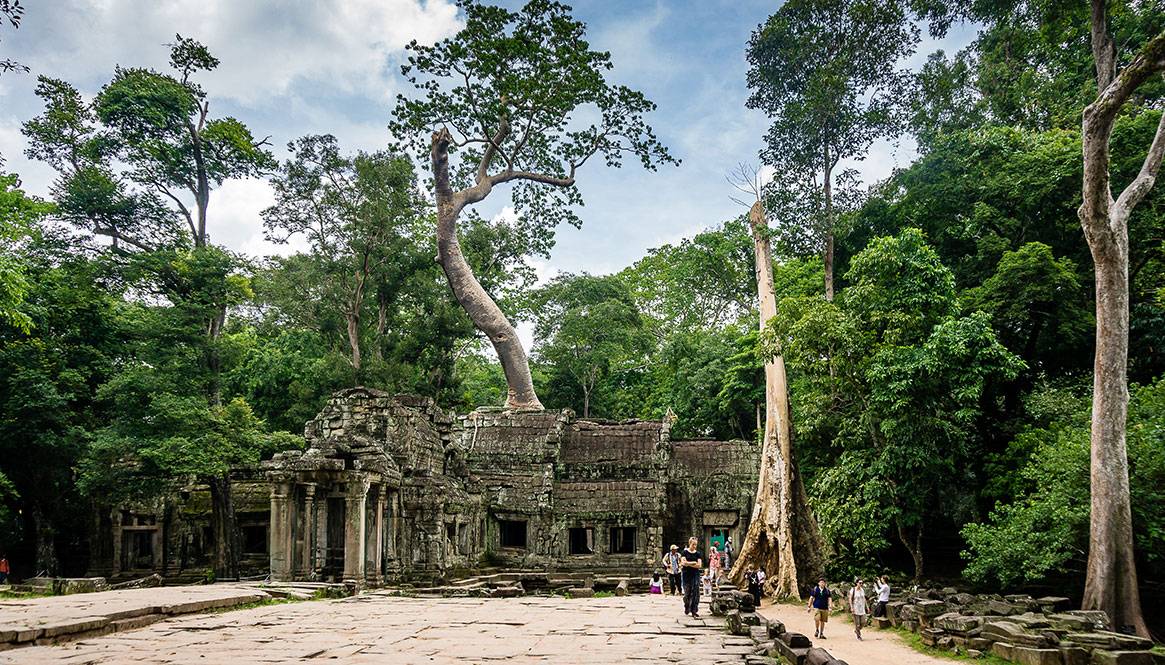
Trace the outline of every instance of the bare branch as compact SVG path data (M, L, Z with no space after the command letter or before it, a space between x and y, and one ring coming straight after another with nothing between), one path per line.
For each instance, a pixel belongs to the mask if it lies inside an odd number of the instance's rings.
M1165 155L1165 113L1160 120L1153 140L1148 153L1138 175L1125 189L1120 195L1116 202L1116 210L1118 214L1129 215L1134 207L1140 202L1153 186Z

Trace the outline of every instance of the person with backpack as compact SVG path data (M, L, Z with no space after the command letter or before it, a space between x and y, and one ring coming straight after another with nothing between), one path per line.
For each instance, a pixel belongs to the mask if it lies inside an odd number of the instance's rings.
M863 580L859 577L855 582L855 586L849 591L849 606L855 634L858 640L862 642L861 630L865 625L867 618L867 606L865 594L863 587Z
M832 594L826 586L826 580L822 577L810 593L809 612L814 615L815 632L813 637L825 639L824 631L832 605Z

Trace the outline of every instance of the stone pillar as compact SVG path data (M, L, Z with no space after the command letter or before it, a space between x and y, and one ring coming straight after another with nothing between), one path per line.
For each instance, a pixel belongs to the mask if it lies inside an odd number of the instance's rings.
M291 581L293 562L293 551L291 533L291 497L295 484L286 480L272 479L269 537L270 566L272 579L279 581Z
M368 543L370 550L368 558L369 565L371 569L366 572L369 580L379 584L384 582L385 516L386 486L381 482L374 491L374 505L371 511L371 518L369 527L371 532Z
M360 583L364 582L365 570L366 519L367 497L369 482L365 477L349 483L346 504L344 579L353 579Z
M327 529L328 519L328 488L324 487L324 491L317 490L314 521L312 525L315 533L315 564L312 571L317 572L327 565L327 550L329 546Z
M389 512L387 523L385 550L385 556L389 562L397 562L397 542L402 526L402 521L400 516L399 501L400 489L389 493L387 508Z
M316 544L315 518L316 514L315 495L316 483L305 483L304 509L300 514L298 529L303 535L303 544L301 568L299 577L303 579L310 579L315 568Z

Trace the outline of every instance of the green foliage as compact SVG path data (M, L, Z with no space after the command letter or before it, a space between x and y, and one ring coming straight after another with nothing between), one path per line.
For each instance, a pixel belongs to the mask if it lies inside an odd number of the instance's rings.
M819 298L786 298L781 302L775 324L763 339L767 352L783 352L791 370L791 391L803 467L814 480L809 488L823 533L835 554L831 565L845 566L866 563L896 535L908 549L917 554L921 535L937 506L953 507L965 503L956 490L972 453L982 415L982 401L990 382L1012 380L1024 365L1001 345L983 312L957 318L953 276L918 231L908 230L898 237L876 239L853 260L846 278L850 284L833 303Z
M1013 484L1007 501L999 501L987 521L967 524L961 533L966 540L967 578L982 582L996 580L1005 587L1036 583L1061 575L1082 573L1087 560L1089 522L1090 400L1085 396L1047 388L1033 396L1033 416L1047 410L1040 402L1053 399L1057 404L1046 425L1034 426L1016 438L1015 448L1029 453ZM1158 381L1150 386L1131 386L1127 434L1134 543L1140 573L1147 579L1158 579L1165 570L1165 412L1165 381Z
M552 245L552 230L559 222L580 223L572 207L583 202L573 180L577 169L597 154L610 166L620 166L625 156L638 159L645 168L654 169L656 164L675 162L642 117L656 107L639 92L606 82L604 73L611 68L609 53L589 50L584 24L572 18L569 7L550 0L531 0L516 12L467 0L458 0L466 25L455 37L427 46L413 41L406 47L411 53L401 72L424 95L416 100L400 95L389 127L395 136L408 140L418 159L429 159L431 132L443 126L451 132L450 164L455 191L483 182L489 168L499 164L506 181L513 181L512 199L531 253L546 255ZM590 124L580 118L595 118ZM481 164L488 153L489 163Z
M572 403L584 417L590 417L592 396L599 385L643 365L655 342L649 332L644 329L642 317L626 286L617 276L595 277L585 274L579 275L562 274L532 296L536 315L535 332L536 340L535 353L539 360L552 368L549 396L564 393L581 392L581 404ZM571 388L562 387L556 390L557 374L570 379Z
M35 197L29 197L20 188L19 178L14 174L0 174L0 318L28 333L31 320L23 310L22 304L30 285L26 279L24 267L20 256L22 248L41 220L53 211L53 207Z

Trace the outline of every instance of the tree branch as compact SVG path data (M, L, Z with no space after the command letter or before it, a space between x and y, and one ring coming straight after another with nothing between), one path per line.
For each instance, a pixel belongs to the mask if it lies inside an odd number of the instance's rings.
M1165 113L1163 113L1148 153L1138 175L1122 192L1116 202L1116 212L1120 214L1129 215L1134 207L1140 202L1153 186L1165 155Z

